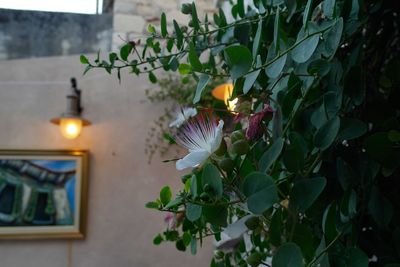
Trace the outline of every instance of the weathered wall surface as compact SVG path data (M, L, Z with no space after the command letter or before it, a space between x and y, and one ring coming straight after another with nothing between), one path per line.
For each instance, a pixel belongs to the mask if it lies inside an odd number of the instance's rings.
M109 50L111 46L112 27L113 17L111 13L106 13L99 15L75 14L71 13L28 11L0 9L0 60L37 57L68 55L83 53L94 53L100 50Z
M134 41L144 37L143 34L146 33L146 26L150 23L156 26L160 24L160 16L163 11L166 15L168 23L172 24L172 20L174 19L179 23L183 25L187 24L189 17L180 12L180 8L183 3L191 3L195 1L199 15L202 21L205 13L209 13L209 18L212 18L212 13L216 10L215 8L217 0L153 0L115 0L113 14L113 31L112 47L115 51L125 40Z
M0 267L106 267L201 266L208 266L211 256L211 246L207 247L194 257L187 253L177 252L172 244L157 247L152 245L152 239L157 232L164 229L163 217L160 213L143 208L146 202L155 198L163 185L168 184L176 188L180 181L178 174L172 164L161 163L156 157L151 165L147 165L147 158L144 154L144 141L151 123L164 108L160 106L153 106L145 100L144 90L150 87L145 77L139 78L124 74L121 86L114 76L110 76L99 70L82 77L83 66L80 65L78 56L69 56L37 59L6 61L0 62L0 149L87 149L91 151L90 171L88 229L86 241L0 241ZM92 121L93 125L84 129L81 136L75 140L67 140L62 137L57 127L49 123L49 119L64 111L65 107L65 96L69 87L69 79L73 76L77 77L79 86L83 91L84 115Z

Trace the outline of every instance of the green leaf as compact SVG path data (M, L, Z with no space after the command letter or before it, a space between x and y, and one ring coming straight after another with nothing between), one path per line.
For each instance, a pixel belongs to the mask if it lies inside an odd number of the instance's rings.
M315 262L314 266L319 266L330 267L328 253L326 253L324 252L326 248L325 238L323 236L319 245L315 252L314 257L316 257L323 253Z
M198 18L196 6L194 2L192 4L192 21L193 27L197 32L200 28L199 20Z
M159 206L160 205L156 202L147 202L145 205L146 208L153 209L157 209L158 211Z
M156 30L154 26L155 25L149 24L147 26L147 31L152 34L155 34L156 32Z
M181 75L185 75L190 73L191 71L191 66L188 64L180 63L182 64L179 64L178 70Z
M389 224L393 216L393 207L390 201L380 192L378 188L374 186L371 191L370 198L368 205L368 210L372 217L380 228L383 228Z
M206 164L204 167L202 175L202 185L203 189L206 184L207 184L211 187L213 191L212 193L219 197L221 197L223 193L223 189L222 180L221 176L217 168L212 164Z
M254 84L258 77L260 72L261 72L261 67L262 64L260 55L257 56L257 61L256 68L260 68L260 69L259 69L248 74L244 77L245 79L243 87L243 93L246 94L248 93Z
M269 228L269 239L272 245L273 244L274 246L278 246L281 245L283 233L282 235L283 228L282 209L277 209L273 215L271 221Z
M328 121L319 129L317 131L314 136L314 145L322 150L324 150L328 148L334 141L339 131L340 125L340 118L337 116L332 119Z
M359 137L363 135L367 132L368 129L367 124L357 119L349 118L342 118L341 121L341 125L340 130L338 136L338 140L340 141L347 140L351 140Z
M317 177L315 178L308 178L300 180L295 182L292 190L290 198L293 205L298 211L302 213L306 211L315 201L322 192L326 185L326 179L323 177Z
M235 80L240 77L246 74L250 69L252 65L252 57L251 53L247 47L241 45L237 45L235 46L230 46L224 49L224 57L226 62L230 69L230 74L232 79Z
M151 70L148 75L148 77L152 84L153 83L157 83L157 78Z
M287 58L287 54L280 55L277 51L277 47L274 42L271 46L268 51L266 62L266 64L268 64L265 69L265 73L271 78L276 78L279 76L283 69L285 65ZM279 40L279 48L280 50L284 50L286 49L286 45L283 40Z
M183 34L178 23L175 21L177 20L173 20L173 23L176 37L177 47L179 49L183 48L182 47L183 41Z
M298 63L303 63L307 61L313 54L315 50L317 47L319 40L319 35L321 34L313 34L318 31L318 27L313 23L309 23L308 27L308 31L304 25L300 30L298 34L297 39L295 44L296 46L291 52L291 56L294 61Z
M284 0L286 6L289 12L287 17L286 22L289 23L290 21L290 20L295 13L297 8L297 1L295 0Z
M303 267L303 257L300 248L294 243L288 242L281 246L276 252L272 260L272 267Z
M254 172L246 176L243 185L243 192L247 199L247 204L250 211L256 214L261 214L268 209L275 203L278 201L277 188L274 182L271 177L263 173L259 172Z
M262 33L262 28L263 22L261 19L258 24L258 26L256 34L253 40L253 45L252 49L253 59L257 59L255 58L257 57L260 43L260 41Z
M161 15L161 33L162 37L166 37L168 35L167 26L166 16L164 12Z
M323 55L326 57L330 57L333 56L338 48L340 43L343 30L343 18L339 18L332 27L331 29L323 34L325 41L324 40L325 48L323 51Z
M193 104L195 104L200 101L201 95L204 89L210 80L211 77L210 76L206 74L202 74L199 79L199 81L196 90L195 96L193 100Z
M177 198L169 202L165 207L165 209L169 209L180 205L183 203L183 199L181 197L177 197Z
M306 145L304 140L302 136L299 134L295 132L291 132L289 136L290 143L286 148L282 159L285 166L289 171L293 172L297 172L303 168L305 157L306 149Z
M361 250L357 248L350 248L349 251L349 256L348 265L346 266L353 267L368 267L369 265L369 259L367 255Z
M88 71L92 69L92 66L88 65L88 67L87 65L84 71L83 74L84 76Z
M171 200L172 194L171 190L169 186L165 186L161 189L160 194L160 200L163 205L167 205Z
M186 217L189 221L193 222L197 220L201 217L202 213L202 206L196 204L188 203L186 207L186 213L185 211Z
M280 15L280 10L279 6L276 10L274 26L274 37L273 41L274 47L274 51L276 54L279 49L280 49L279 44L280 36L279 38L279 33Z
M163 240L163 238L159 233L153 240L153 244L156 245L162 244L161 243Z
M83 64L89 64L89 61L86 56L82 55L80 55L80 62Z
M282 150L283 146L284 143L282 138L278 138L261 157L259 161L259 168L261 172L267 172L272 164L276 161L280 154Z
M193 43L194 42L190 42L189 47L189 61L191 65L193 70L196 71L200 71L204 68L203 67L196 52L196 49Z
M323 59L318 59L313 61L308 65L307 70L309 74L316 74L321 77L322 77L328 74L330 70L330 66L329 62Z
M238 0L237 3L237 10L240 17L243 18L245 15L245 9L244 0Z
M322 6L323 11L326 17L331 18L333 18L336 14L335 6L336 4L336 0L324 0Z
M326 242L330 243L333 239L334 240L338 233L336 226L336 219L337 205L335 204L330 204L326 209L323 216L322 223L323 232L325 236L326 240Z
M211 224L215 226L227 227L227 221L228 211L226 207L224 206L204 206L202 209L202 216L203 214L205 220Z
M133 47L132 44L128 43L125 44L125 45L121 47L120 52L120 58L125 61L127 61L129 55L132 51Z
M304 25L306 29L307 28L307 24L310 19L311 14L310 10L311 12L312 3L313 1L312 0L308 0L306 6L304 10L303 17L303 27Z
M201 186L201 182L199 176L193 174L191 180L190 188L190 192L194 198L200 195L202 191Z
M330 91L326 93L325 93L323 97L323 103L325 107L325 115L327 116L328 120L334 118L338 113L341 107L342 103L342 93L340 92Z

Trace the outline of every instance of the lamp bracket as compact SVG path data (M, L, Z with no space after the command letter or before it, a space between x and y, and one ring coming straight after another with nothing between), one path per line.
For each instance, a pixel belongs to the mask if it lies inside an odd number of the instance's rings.
M70 81L71 81L71 88L75 95L76 95L77 105L77 110L79 114L81 114L83 110L83 108L81 104L81 90L77 88L77 83L76 78L72 77Z

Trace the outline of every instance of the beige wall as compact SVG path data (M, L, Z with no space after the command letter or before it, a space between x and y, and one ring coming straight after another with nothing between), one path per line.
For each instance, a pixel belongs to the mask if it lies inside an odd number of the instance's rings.
M82 67L77 56L0 62L0 149L87 149L91 151L90 168L88 230L86 240L80 241L0 241L0 267L92 267L201 266L209 266L212 247L204 248L194 257L188 252L184 253L176 251L173 244L157 246L152 246L152 239L158 232L164 229L163 217L160 213L143 208L146 202L155 198L163 185L168 184L176 188L180 185L180 179L172 164L161 163L159 157L154 159L152 165L147 165L147 157L144 153L144 141L151 123L162 111L162 107L145 102L144 89L151 86L144 77L138 78L127 74L123 75L122 85L117 84L116 76L109 76L99 69L82 78ZM91 127L86 128L78 139L72 141L64 139L60 134L57 127L49 123L49 119L63 112L65 108L65 96L69 87L69 78L73 76L77 77L79 86L83 91L84 115L94 123Z

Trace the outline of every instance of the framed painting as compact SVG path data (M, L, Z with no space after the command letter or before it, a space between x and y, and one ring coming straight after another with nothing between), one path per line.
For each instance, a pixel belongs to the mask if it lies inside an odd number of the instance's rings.
M89 156L87 151L65 150L0 150L0 239L25 239L48 238L64 238L81 239L85 237L87 211L88 167Z

